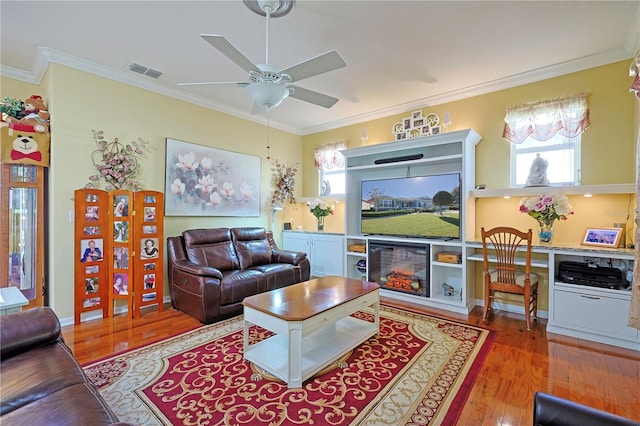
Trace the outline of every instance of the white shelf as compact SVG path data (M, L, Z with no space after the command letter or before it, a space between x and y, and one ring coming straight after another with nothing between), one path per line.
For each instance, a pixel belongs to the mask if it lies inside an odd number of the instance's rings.
M376 324L351 317L347 317L338 321L334 327L330 326L307 336L303 338L302 346L303 350L301 362L302 366L302 381L306 380L318 371L345 354L354 347L354 342L363 342L378 332ZM246 359L262 367L270 373L286 382L289 382L289 353L287 336L277 334L249 347L244 355Z
M587 185L576 186L551 187L532 187L512 188L496 189L470 190L470 196L477 198L487 198L511 196L511 197L520 196L531 196L540 195L546 193L559 193L567 195L581 195L590 194L594 195L605 194L635 194L636 191L635 184L632 183L628 184Z
M531 261L531 266L534 267L549 269L549 264L548 260L544 259L532 258ZM482 253L477 253L467 256L467 260L470 260L479 262L483 262L484 258ZM515 265L525 266L525 257L516 257ZM495 263L497 259L495 255L489 255L488 257L490 263Z
M402 164L404 166L409 166L422 164L435 163L441 163L445 162L449 160L457 160L462 158L462 154L454 154L452 155L448 155L431 158L426 158L415 160L403 161ZM392 163L384 163L380 164L368 165L354 166L348 167L350 171L361 170L371 170L389 168L393 167L394 168L398 168L398 163L390 162Z

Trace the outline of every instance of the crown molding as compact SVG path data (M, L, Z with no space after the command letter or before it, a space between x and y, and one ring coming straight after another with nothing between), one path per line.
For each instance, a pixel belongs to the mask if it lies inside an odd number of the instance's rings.
M469 98L548 79L605 65L630 58L634 55L637 46L629 46L625 48L584 57L558 64L506 77L492 81L423 98L413 101L332 122L303 129L302 135L306 135L356 124L363 122L387 117L393 115L405 113L414 110Z
M47 47L39 47L33 69L29 72L5 66L0 66L0 75L39 85L50 63L55 63L129 85L173 98L260 124L265 125L295 134L299 134L300 129L289 126L272 120L268 124L266 118L250 115L245 112L237 110L200 96L165 87L147 78L135 75L128 72L107 67L98 63Z
M0 75L34 84L40 84L49 63L56 63L166 96L257 123L302 136L387 117L413 110L469 98L547 79L608 64L633 57L640 47L640 29L634 29L629 40L624 48L584 57L562 63L468 87L438 94L385 108L306 128L297 128L272 120L268 122L266 118L249 114L197 95L165 87L155 82L142 77L101 65L95 62L46 47L39 47L33 68L30 72L6 66L0 65Z

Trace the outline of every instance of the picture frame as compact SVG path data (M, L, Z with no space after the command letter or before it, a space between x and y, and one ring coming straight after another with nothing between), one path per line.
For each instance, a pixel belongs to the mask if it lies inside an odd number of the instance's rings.
M261 157L233 152L172 139L166 137L165 216L218 216L241 217L259 217L261 202Z
M422 116L422 110L417 110L412 112L412 118L414 119L421 118Z
M622 236L623 230L622 228L616 228L588 227L585 231L581 244L584 245L604 247L617 248L620 242Z

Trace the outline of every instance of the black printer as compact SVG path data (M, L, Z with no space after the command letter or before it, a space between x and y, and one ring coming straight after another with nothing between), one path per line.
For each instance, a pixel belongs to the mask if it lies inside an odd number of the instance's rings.
M626 280L624 271L615 268L598 266L594 264L568 261L560 261L558 269L558 279L563 282L567 283L614 289L625 289L628 285Z

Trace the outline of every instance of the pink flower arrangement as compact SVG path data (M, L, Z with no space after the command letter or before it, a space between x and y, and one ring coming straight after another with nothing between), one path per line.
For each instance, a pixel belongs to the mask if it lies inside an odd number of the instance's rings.
M528 214L541 224L551 225L556 220L566 220L568 216L573 214L572 208L568 201L568 198L564 195L556 195L548 194L546 195L524 198L520 202L519 212Z

